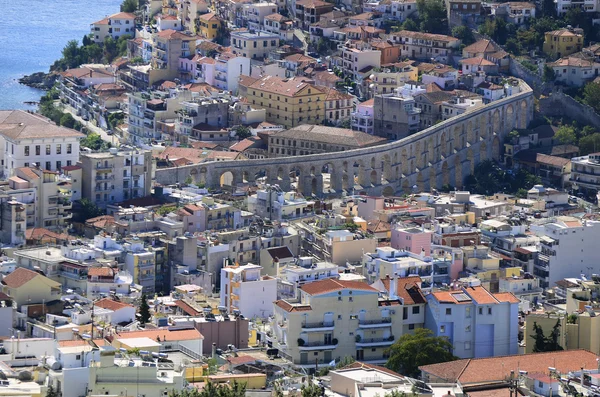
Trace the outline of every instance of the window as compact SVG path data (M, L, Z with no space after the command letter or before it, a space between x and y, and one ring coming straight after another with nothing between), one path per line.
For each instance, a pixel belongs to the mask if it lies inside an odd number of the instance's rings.
M465 328L465 332L471 332L471 326L469 325L468 324Z
M46 151L45 149L46 155L50 155L51 153L51 145L46 145Z
M470 350L471 348L471 343L472 342L468 341L466 342L465 343L465 350Z
M440 333L445 333L445 325L441 325L440 328Z
M56 170L59 171L61 170L61 161L57 161L56 164Z
M81 359L81 355L77 354L79 355L76 355L76 360L80 360Z
M51 163L52 162L48 161L46 163L46 170L51 170Z
M62 146L61 144L57 144L56 147L56 154L61 154L62 150Z
M412 310L412 314L419 314L420 310L420 307L418 306L413 306Z
M359 317L357 315L350 315L350 320L355 320Z
M481 307L480 306L478 312L479 310L479 315L482 315L483 313L483 308Z
M30 152L30 150L29 146L25 146L24 150L24 154L25 156L29 156Z
M452 313L452 309L450 308L446 308L445 312L447 316L448 315L451 315Z
M492 313L492 308L490 307L488 307L488 315L491 315Z
M410 330L414 330L415 326L415 324L409 324L409 325L408 329Z
M36 145L35 149L35 153L38 157L39 156L41 152L40 145Z

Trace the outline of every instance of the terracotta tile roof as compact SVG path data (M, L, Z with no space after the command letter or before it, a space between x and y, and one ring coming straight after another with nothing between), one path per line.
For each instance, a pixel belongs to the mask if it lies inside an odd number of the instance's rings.
M432 292L431 294L437 301L441 303L452 304L468 304L472 303L471 299L460 301L456 299L454 295L459 294L463 294L463 291L439 291L437 292Z
M79 339L75 340L64 340L58 341L59 348L60 347L70 347L85 346L89 345L89 340L86 340ZM105 346L109 344L103 339L93 339L92 342L98 346Z
M358 106L373 107L374 105L374 98L372 98L368 100L360 103L359 102Z
M109 16L110 19L135 19L136 17L135 13L120 12Z
M274 21L279 22L289 20L288 18L278 13L274 13L276 14L271 14L266 16L265 19Z
M140 338L145 337L156 340L159 336L161 340L174 341L205 339L203 336L198 330L194 329L174 330L170 330L166 328L157 328L159 329L146 330L123 332L116 335L116 339Z
M475 287L468 287L463 289L473 300L479 304L494 304L498 303L498 302L491 293L484 288L485 287L477 286Z
M110 310L115 311L125 308L131 308L135 306L121 302L116 301L109 298L104 298L94 303L94 306Z
M475 58L471 58L460 60L459 63L464 65L485 66L493 66L496 64L492 62L485 59L481 57L473 57Z
M239 355L241 356L233 357L229 357L227 358L227 362L231 363L233 365L240 365L245 364L252 363L256 361L256 358L253 357L249 355Z
M305 284L301 288L302 290L310 295L319 295L346 289L350 289L368 291L376 293L378 292L376 289L361 281L350 281L330 279L323 280L317 281Z
M338 100L343 100L347 99L351 100L355 97L351 95L346 93L343 93L334 88L330 88L327 93L326 99L327 101Z
M242 140L231 145L229 149L236 152L243 152L251 147L257 143L257 139L251 139L247 138Z
M185 41L189 41L197 39L198 38L194 36L190 36L175 30L171 29L167 29L156 33L157 37L171 40L175 39L179 39Z
M312 310L312 307L308 305L293 305L284 300L279 300L274 302L276 306L277 306L288 312L299 311L308 311Z
M180 300L176 300L175 303L176 306L183 310L183 312L191 316L196 316L200 314L200 312L195 309L187 303L184 301Z
M19 110L5 111L0 112L0 134L10 139L17 140L26 139L66 137L72 137L81 138L85 135L75 130L57 126L48 119Z
M108 25L109 23L109 19L108 17L92 23L94 25Z
M391 370L385 367L366 363L358 361L356 361L352 363L347 365L340 369L364 369L362 368L370 369L374 369L388 374L394 376L398 377L402 377L404 376Z
M385 138L373 136L369 134L358 131L354 131L349 129L304 124L290 129L278 132L272 135L275 137L291 138L317 142L321 142L331 144L337 144L355 148L372 146L382 144L386 142Z
M322 93L322 89L309 83L306 78L299 77L295 77L287 79L282 79L275 76L266 76L256 80L247 87L250 88L272 93L288 96L294 96L301 93L307 88L311 88L316 91L315 94L321 91Z
M8 275L2 280L2 284L7 286L10 288L18 288L24 285L36 277L41 275L38 273L28 269L19 267Z
M486 39L482 39L464 48L462 52L475 53L482 53L495 52L500 49L491 41Z
M572 56L567 56L569 57L564 57L557 60L558 61L547 63L551 67L567 67L565 66L574 67L589 68L593 66L597 63L590 59L585 59L580 57Z
M106 78L115 77L112 73L105 69L98 68L84 67L79 67L77 68L69 69L61 73L64 77L70 77L78 79L85 78L85 77L92 78Z
M105 266L99 267L101 266L94 266L88 268L88 278L89 278L93 276L100 277L114 277L115 273L115 272L112 268Z
M501 302L518 303L521 301L519 299L510 292L502 292L498 293L494 293L493 295L497 301Z
M558 167L563 167L569 164L571 160L556 156L552 156L544 154L538 153L536 155L536 160L538 163L550 165Z
M26 230L26 240L42 240L46 238L50 239L61 240L68 240L70 235L66 234L56 233L56 232L43 228L31 228Z
M415 32L406 30L402 30L398 32L392 33L392 36L405 37L416 39L427 40L432 40L445 42L456 41L460 39L450 36L438 34L425 33L419 32Z
M198 17L202 20L208 21L215 20L219 20L219 18L212 12L208 12L210 13L203 14Z
M106 227L115 223L114 217L110 215L103 215L98 217L97 217L86 220L86 225L99 228L102 229L106 228Z
M193 148L198 149L213 149L219 146L219 144L214 142L199 141L195 141L190 144Z
M296 5L300 5L304 7L305 8L315 8L320 7L331 6L331 8L333 8L333 4L324 1L318 0L300 0L296 2Z
M490 358L466 359L443 363L428 365L419 367L423 372L450 382L460 381L463 385L488 382L502 381L509 377L511 369L516 373L521 370L531 373L539 373L546 372L550 362L560 374L578 370L582 367L589 369L597 368L597 354L584 350L567 350L562 351L495 357Z
M423 304L427 302L419 287L420 283L422 281L420 277L406 277L402 278L396 278L396 292L398 297L402 298L405 305ZM388 293L390 289L390 278L385 278L381 280Z
M553 31L547 32L544 34L548 34L552 36L563 37L570 37L581 36L583 35L574 32L566 28L562 28L564 29L560 29Z

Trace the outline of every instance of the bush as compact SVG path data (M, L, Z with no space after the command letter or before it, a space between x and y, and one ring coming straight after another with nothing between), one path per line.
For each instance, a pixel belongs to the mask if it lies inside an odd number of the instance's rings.
M303 338L298 338L297 341L298 346L301 347L305 345L305 342Z

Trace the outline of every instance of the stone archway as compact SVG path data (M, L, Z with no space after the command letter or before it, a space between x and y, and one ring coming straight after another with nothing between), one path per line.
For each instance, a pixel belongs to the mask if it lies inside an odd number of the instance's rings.
M518 128L524 129L527 128L528 122L528 107L527 102L526 100L522 100L519 106L519 123Z
M219 178L219 186L221 187L225 187L232 186L234 182L234 176L232 172L230 171L226 171L222 173L221 174Z
M509 131L514 129L515 128L516 128L514 109L512 105L513 104L509 104L506 109L506 121L505 125L507 125Z
M473 126L473 121L471 120L470 119L467 123L467 141L471 144L473 144L475 141L475 136Z
M467 152L467 160L469 163L469 171L472 176L474 173L475 160L474 156L473 151L470 147Z
M485 141L483 142L481 142L479 149L479 163L488 159L487 152L487 147Z
M370 184L374 186L381 184L380 183L379 176L376 170L374 169L372 169L370 173Z
M385 197L390 197L394 195L394 190L391 186L387 186L383 189L382 194Z
M409 166L408 160L407 151L406 147L403 147L401 151L401 166L402 172L404 175L408 175L409 174L408 169L408 164Z
M343 189L342 184L342 176L335 166L333 162L327 162L322 166L321 173L323 180L323 190L326 194L331 190L338 193Z
M492 142L492 149L491 147L492 153L492 158L497 161L500 159L500 142L498 136L495 136Z
M459 126L454 127L453 144L454 149L458 152L462 148L461 143L461 127Z
M382 183L388 183L393 182L394 178L390 156L388 154L384 154L382 157L382 176L383 180Z
M479 131L478 136L484 139L485 139L485 135L487 130L488 123L487 120L488 116L487 114L483 114L479 116Z
M499 133L500 131L500 113L498 109L495 109L492 116L492 132L495 133Z
M450 184L450 176L449 167L446 161L444 161L442 165L441 174L442 172L442 184L445 186Z

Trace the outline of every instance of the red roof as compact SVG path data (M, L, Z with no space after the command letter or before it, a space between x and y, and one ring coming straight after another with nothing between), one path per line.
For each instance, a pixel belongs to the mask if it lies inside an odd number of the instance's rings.
M378 291L374 288L363 282L359 281L350 281L330 279L321 280L313 282L306 284L301 287L302 291L303 291L311 295L319 295L345 289L351 289L369 291L377 293Z
M427 302L419 287L420 283L422 281L420 277L405 277L396 279L396 293L398 297L402 298L404 304L406 305L423 304ZM390 289L390 278L385 278L381 280L388 293Z
M175 305L180 308L187 314L191 316L196 316L200 314L201 313L192 307L187 303L181 300L175 300Z
M104 298L94 303L94 306L110 310L115 311L125 308L132 308L135 306L121 302L116 301L109 298Z
M16 269L2 280L2 283L10 288L18 288L24 285L36 277L41 275L38 273L31 270L24 268L20 267Z
M159 337L161 340L172 341L192 340L201 339L205 339L198 330L194 329L174 330L170 330L166 328L157 328L159 329L122 332L115 336L119 339L139 338L146 337L155 340Z

